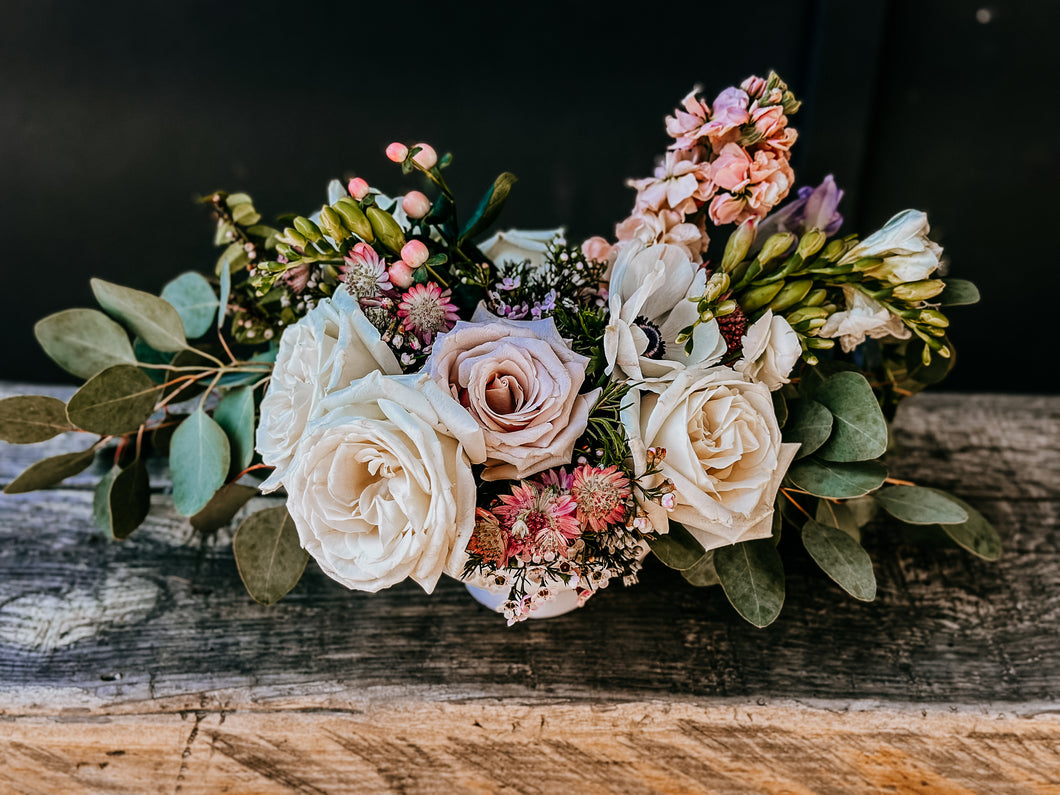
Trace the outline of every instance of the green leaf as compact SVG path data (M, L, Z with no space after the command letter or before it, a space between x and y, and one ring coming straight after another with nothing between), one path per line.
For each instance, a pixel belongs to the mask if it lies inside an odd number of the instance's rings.
M845 499L860 497L879 488L887 477L887 471L885 466L875 461L840 463L821 460L815 456L792 463L786 476L794 485L818 497Z
M877 513L878 505L870 494L863 497L846 500L840 502L824 499L818 501L815 513L817 522L837 528L845 532L855 540L860 542L861 534L861 528L870 522Z
M877 458L887 450L887 424L873 391L865 377L859 373L849 372L839 372L829 377L815 390L814 399L828 409L834 417L834 424L831 436L817 451L819 457L838 462L866 461Z
M232 218L235 223L244 227L253 225L257 223L261 220L261 216L249 202L240 204L232 209Z
M119 364L107 368L86 382L71 398L67 407L68 418L79 428L103 435L120 435L134 431L146 422L153 412L161 389L140 369L134 365Z
M215 275L220 276L226 269L230 275L245 268L249 263L249 259L246 251L242 243L234 242L227 246L218 259L215 269Z
M980 293L975 284L967 280L946 278L944 290L933 300L943 306L971 305L980 302Z
M207 532L219 529L229 524L240 509L252 498L259 493L257 488L233 482L218 490L204 508L197 513L190 517L190 522L195 529L201 532Z
M80 308L66 310L46 317L37 322L34 327L35 337L47 355L65 370L80 378L87 379L104 369L115 364L134 364L136 360L126 332L121 326L98 310Z
M978 557L991 561L999 559L1002 552L1002 543L999 535L994 527L980 512L964 501L946 492L946 497L956 503L967 512L968 518L965 522L958 524L945 524L940 526L949 537L960 546Z
M861 545L843 530L810 520L803 525L802 538L805 548L825 573L852 596L863 601L872 601L876 594L876 583L871 558Z
M231 272L226 268L222 268L220 274L220 283L216 322L219 330L223 329L226 312L231 290Z
M854 364L839 360L827 360L819 362L817 365L804 367L797 387L800 397L813 398L818 388L831 376L840 372L861 372Z
M177 351L187 347L183 325L177 310L165 300L151 294L94 278L91 285L97 300L108 313L122 322L149 345L159 351L166 352Z
M874 493L873 497L891 516L909 524L961 524L969 519L968 512L949 495L932 489L905 485L894 485L885 487Z
M706 553L701 545L682 524L670 520L669 527L669 532L656 538L649 538L648 543L653 553L668 567L680 571L684 571L690 569L698 563Z
M778 423L779 427L784 428L790 415L788 403L781 390L775 390L771 394L774 410Z
M170 443L169 463L172 474L174 504L179 514L190 517L207 506L217 490L224 484L230 466L230 452L227 437L219 425L204 412L201 406L182 423L175 432Z
M785 597L785 577L781 558L771 539L759 539L717 548L714 552L714 564L723 589L729 601L741 616L757 627L765 627L772 623L780 613Z
M680 572L683 578L690 584L696 587L708 587L721 584L714 563L714 550L710 550L694 565L689 569Z
M229 391L214 410L213 418L227 434L231 449L231 468L241 471L249 466L254 453L255 417L255 410L253 392L249 385Z
M271 605L277 602L299 582L309 557L301 547L295 526L284 505L259 511L246 518L240 525L233 539L233 550L240 576L251 596L262 604Z
M795 458L802 458L814 452L829 439L833 428L833 417L829 410L815 400L809 399L799 399L792 404L788 421L784 428L783 435L784 442L799 443L801 446Z
M489 227L500 213L517 178L511 172L505 172L497 177L493 185L483 196L471 217L461 232L459 238L460 242L474 237L479 233Z
M54 397L38 395L22 395L0 399L0 440L16 444L31 444L45 441L65 432L74 429L66 415L66 405L60 400Z
M165 398L179 391L179 396L174 399L178 402L188 400L204 392L216 373L211 371L215 367L215 363L206 357L204 353L194 348L186 348L175 355L169 364L175 369L164 371L167 381L196 374L190 371L175 368L200 368L203 372L197 375L196 380L190 382L183 380L165 387L162 393Z
M185 272L165 285L160 295L178 311L186 336L193 339L203 336L213 327L213 321L218 309L218 299L210 283L198 272Z
M105 535L116 540L123 540L142 524L150 509L150 486L146 466L140 458L124 468L114 466L96 486L93 501L93 518L96 525Z
M138 337L133 340L133 351L137 362L141 365L170 365L174 357L171 352L159 352ZM154 381L160 384L166 381L170 374L166 370L153 367L145 369L145 373Z
M69 477L79 474L91 465L95 457L95 447L81 452L68 453L46 458L33 464L29 467L3 489L3 493L12 494L24 493L50 487Z

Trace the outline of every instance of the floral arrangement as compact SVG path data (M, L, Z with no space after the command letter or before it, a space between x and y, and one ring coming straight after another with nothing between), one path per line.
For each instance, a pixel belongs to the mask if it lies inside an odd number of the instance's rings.
M72 309L41 319L34 331L46 354L85 383L69 399L23 395L0 401L0 437L31 444L71 430L98 437L85 450L39 461L5 488L9 494L44 488L105 461L92 508L96 524L115 540L131 534L150 510L149 455L169 456L173 505L200 532L222 529L259 493L282 492L287 498L243 517L232 541L237 566L252 597L273 604L296 585L310 556L328 576L351 588L373 592L410 578L430 593L444 573L496 594L510 625L562 596L578 605L616 579L631 586L649 553L699 587L719 584L740 615L760 627L776 619L784 599L784 571L777 540L788 525L827 575L858 600L875 597L872 560L860 543L861 530L880 508L904 523L930 525L976 555L992 560L1001 552L997 534L974 508L946 493L890 477L883 459L891 453L888 423L900 400L943 378L954 362L947 308L979 300L974 284L948 277L924 213L906 209L867 237L841 232L840 189L831 177L796 192L790 158L798 100L776 73L725 89L709 104L694 89L665 123L671 142L651 177L629 181L636 194L631 215L617 224L613 237L570 242L563 230L489 232L516 180L502 173L466 218L443 176L452 161L426 144L390 144L385 156L425 184L393 200L360 177L330 184L327 203L314 214L266 223L247 194L216 192L203 200L215 216L220 256L211 274L186 273L167 284L158 296L95 279L91 286L101 309Z

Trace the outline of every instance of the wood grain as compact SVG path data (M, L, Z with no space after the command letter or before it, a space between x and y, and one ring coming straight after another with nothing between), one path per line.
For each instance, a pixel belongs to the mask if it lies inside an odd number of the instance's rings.
M346 591L311 566L302 582L281 604L265 609L246 596L232 562L229 533L200 537L169 506L164 472L156 472L152 517L125 543L105 541L91 528L91 474L73 479L58 490L0 499L0 792L462 792L544 792L575 788L588 792L1060 792L1060 398L941 394L919 396L902 406L895 429L904 455L891 464L892 475L951 490L976 505L1002 532L1006 553L997 564L982 562L944 542L914 543L895 522L877 521L865 534L879 580L879 597L868 605L851 600L817 570L794 537L783 538L789 597L778 622L759 631L738 619L717 589L696 590L659 565L648 565L641 587L609 589L570 615L513 627L474 603L457 582L441 582L433 597L408 584L373 595ZM64 437L40 446L0 448L0 482L8 482L47 447L57 454L82 442Z

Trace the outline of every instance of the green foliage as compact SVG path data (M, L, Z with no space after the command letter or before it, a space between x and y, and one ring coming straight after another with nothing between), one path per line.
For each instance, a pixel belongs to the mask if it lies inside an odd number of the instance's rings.
M720 580L714 562L714 549L705 553L699 561L690 568L681 571L682 577L690 584L696 587L708 587L720 584Z
M137 459L125 467L114 466L97 484L93 500L93 519L97 527L110 538L120 540L127 538L147 517L150 507L150 486L147 470L142 460Z
M963 508L968 515L968 519L961 523L940 525L943 531L960 546L978 557L991 561L999 559L1002 552L1001 540L995 528L974 508L965 502L950 494L944 494L947 498Z
M858 542L842 530L810 519L802 527L802 541L807 551L825 573L851 595L862 601L872 601L876 594L876 582L870 557Z
M46 317L37 322L34 327L35 337L47 355L66 371L81 378L87 379L104 369L115 364L135 364L136 359L127 334L121 326L98 310L81 308L66 310Z
M177 311L169 302L148 293L93 278L91 284L94 295L105 311L123 323L150 346L161 352L177 351L188 347L181 318Z
M258 511L245 519L240 525L233 539L233 550L240 576L251 596L261 604L271 605L277 602L297 584L301 577L310 555L301 548L296 528L285 506L279 506Z
M230 390L217 406L213 413L213 419L224 431L228 437L231 451L231 467L236 473L248 467L254 454L255 412L253 391L248 385Z
M62 433L73 429L67 417L65 404L55 397L36 395L21 395L0 399L0 441L17 444L29 444L42 442Z
M4 493L11 494L25 493L50 487L87 469L94 462L96 447L87 450L53 456L36 462L29 467L3 489Z
M845 532L855 540L860 542L861 529L875 517L878 507L872 495L867 495L863 497L839 501L824 499L818 500L815 514L815 518L818 523L835 527Z
M217 491L204 508L190 517L190 522L195 529L201 532L208 532L219 529L228 525L240 509L252 498L258 494L258 488L234 482L226 485Z
M962 524L968 520L969 514L956 499L945 493L927 488L905 485L892 485L881 489L873 494L874 499L891 515L901 521L911 524Z
M970 281L962 279L946 278L944 289L934 300L942 306L972 305L980 301L980 293L975 284Z
M517 180L516 176L509 172L504 172L498 176L489 190L484 194L475 210L461 231L459 237L459 242L472 239L481 232L488 228L497 218L506 202L512 187Z
M801 445L796 458L802 458L814 452L830 438L833 428L833 416L825 406L812 399L800 399L792 402L788 419L783 428L784 442L798 443Z
M198 272L185 272L165 285L160 296L176 309L181 320L186 336L193 339L203 336L211 329L218 309L218 299L210 283Z
M702 546L683 525L670 520L668 533L646 539L653 553L668 567L680 571L688 571L701 562L706 554Z
M91 378L72 396L67 407L67 416L78 428L103 435L122 435L136 430L147 421L153 412L161 388L138 367L121 363L107 368Z
M230 465L230 452L228 440L222 428L204 412L201 406L179 425L171 440L169 460L173 483L173 498L176 509L181 515L192 516L206 507L217 490L224 484Z
M770 539L759 539L722 547L714 550L714 565L722 587L729 601L741 616L754 625L761 628L770 625L779 615L785 598L785 579L782 561L776 547Z
M887 477L886 467L875 461L853 462L836 462L826 461L815 456L792 463L785 478L793 485L818 497L846 499L862 496L879 488Z
M817 452L818 457L835 462L852 462L867 461L879 457L886 451L888 434L887 424L871 386L862 374L851 372L840 372L828 377L814 392L814 400L824 406L834 417L832 432L828 439Z

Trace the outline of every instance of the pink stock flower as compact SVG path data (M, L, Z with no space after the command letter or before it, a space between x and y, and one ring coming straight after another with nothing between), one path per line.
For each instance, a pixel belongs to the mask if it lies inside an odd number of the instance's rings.
M627 183L638 191L635 207L639 209L648 209L657 212L663 209L669 209L687 215L694 213L715 192L710 176L710 164L702 161L697 151L668 151L652 177L639 180L631 180Z
M663 243L677 246L684 250L692 261L700 262L709 242L701 216L697 216L694 222L687 222L682 214L669 210L663 210L657 213L645 210L635 213L616 226L616 238L620 243L632 240L639 240L648 245Z
M731 193L736 193L743 190L751 181L750 171L752 163L752 159L744 149L735 143L729 143L722 148L717 158L710 165L710 173L712 181L719 187Z
M666 128L669 135L677 140L671 147L677 149L690 149L696 145L700 136L701 127L710 119L710 110L706 103L694 96L700 91L700 86L695 86L691 92L682 100L682 108L676 108L674 117L666 116Z
M583 255L590 261L595 261L604 262L608 261L613 247L607 240L599 236L594 236L583 242L581 247Z
M449 289L443 291L432 281L425 284L416 284L402 295L402 299L398 306L398 316L402 318L404 327L418 337L425 344L430 344L436 335L450 330L458 320L457 307L451 302Z

